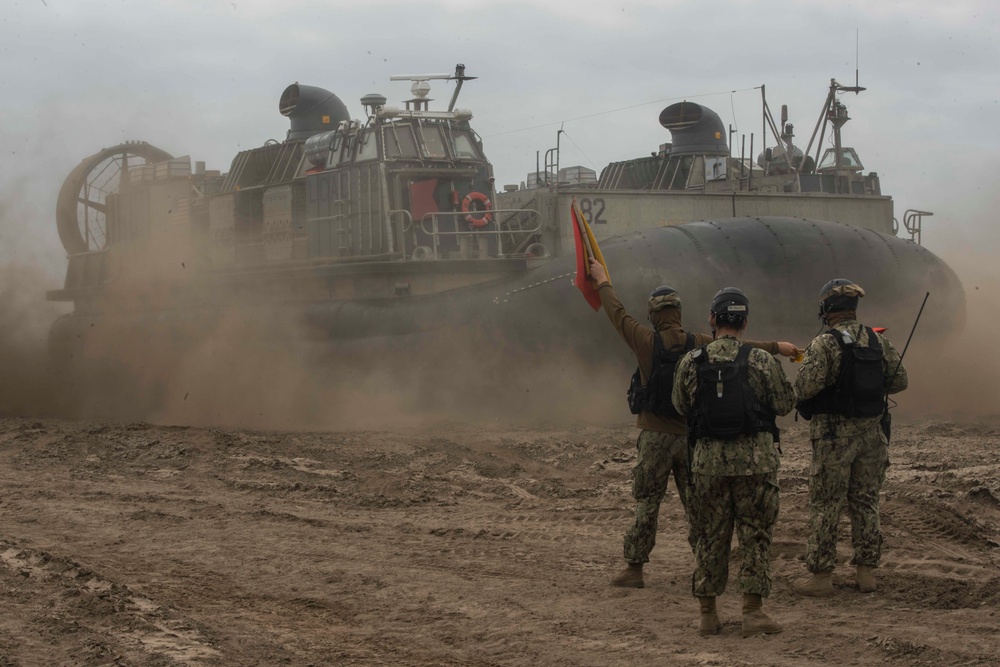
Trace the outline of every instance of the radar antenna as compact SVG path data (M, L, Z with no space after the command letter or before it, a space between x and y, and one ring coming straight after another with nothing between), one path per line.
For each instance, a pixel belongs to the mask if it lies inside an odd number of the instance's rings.
M839 176L842 164L841 133L841 127L850 119L846 106L837 99L837 94L843 92L852 92L858 94L867 88L856 85L852 87L842 85L835 79L831 79L828 95L813 133L805 151L806 156L810 152L817 135L824 136L828 122L832 125L834 137L834 159L835 173ZM816 155L815 160L818 166L822 147L822 139L816 146ZM856 68L856 83L858 74Z
M458 82L448 108L449 113L454 111L456 101L464 81L478 78L466 76L464 64L457 64L454 74L447 73L441 74L424 74L390 75L390 81L412 81L411 90L415 98L405 101L407 111L411 108L416 111L427 111L430 100L427 96L430 91L430 80L454 80Z

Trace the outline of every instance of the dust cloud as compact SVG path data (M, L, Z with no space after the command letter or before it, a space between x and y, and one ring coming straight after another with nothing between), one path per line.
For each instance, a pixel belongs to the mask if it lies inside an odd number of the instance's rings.
M81 348L69 357L50 354L46 344L49 328L59 313L59 305L44 302L39 286L45 274L28 266L12 264L0 268L0 366L0 414L222 427L293 430L354 430L422 426L451 421L499 426L621 422L630 419L623 400L631 367L585 360L566 349L523 350L517 343L444 327L420 334L349 341L319 340L286 313L234 308L185 316L166 327L160 318L131 319L123 315L90 322ZM961 334L946 340L921 337L922 329L936 313L925 311L906 356L911 388L898 397L897 417L960 420L1000 417L1000 357L992 353L991 333L1000 321L1000 313L988 305L1000 282L985 274L964 276L969 321ZM889 336L901 352L909 332L897 327ZM794 366L785 365L793 378Z
M382 429L459 422L493 426L621 423L630 419L623 399L632 367L619 355L603 364L558 346L526 351L521 337L445 326L417 334L342 341L324 340L286 309L257 307L220 309L202 304L179 304L168 317L138 315L137 306L147 300L169 298L167 286L186 270L116 295L122 310L62 332L64 340L76 341L72 350L48 349L49 328L69 307L44 301L44 289L57 286L42 268L9 261L0 271L0 414L201 426L291 430L333 430ZM911 388L899 396L894 414L902 418L963 420L1000 417L1000 355L992 354L992 333L1000 318L994 303L1000 280L988 271L989 263L949 260L962 271L969 320L963 330L949 338L931 337L936 312L925 310L906 356ZM888 335L902 352L909 326L894 326ZM862 322L886 314L862 309ZM916 311L895 318L912 324ZM58 331L70 318L64 318L55 324ZM784 364L792 378L796 367Z
M11 240L0 253L0 416L50 416L74 419L270 429L376 429L454 420L488 425L612 420L621 414L628 371L594 368L566 350L523 351L517 341L441 326L425 334L332 342L305 327L293 311L259 306L222 308L188 288L206 257L199 243L173 226L158 231L144 254L139 247L115 258L109 269L121 277L101 287L109 296L101 318L65 317L72 305L46 301L45 291L61 287L66 260L47 250L55 239L52 224L29 227L24 221L50 219L54 205L40 197L21 196L12 189L2 195L3 240ZM151 302L165 307L161 314L148 314ZM192 294L191 301L178 301L177 293Z
M74 329L67 338L84 341L71 352L55 350L55 368L32 403L3 401L0 410L10 413L47 413L73 418L202 426L292 430L350 430L419 426L451 421L499 426L613 421L622 416L626 376L620 369L587 365L570 351L538 350L527 354L515 343L446 328L418 334L349 341L331 341L318 339L281 309L233 307L220 312L205 310L173 316L174 322L122 313L81 323L82 333ZM46 358L38 335L4 343L11 357ZM31 377L36 365L21 373Z
M23 264L11 263L0 266L0 414L26 415L31 414L51 414L57 407L53 401L52 371L46 345L49 326L61 310L57 305L45 302L42 287L48 278L43 271Z
M909 373L910 385L907 391L898 395L899 413L905 417L924 419L938 418L958 421L971 420L1000 420L1000 358L996 345L996 332L1000 326L1000 313L996 296L1000 287L1000 278L988 271L990 264L973 261L974 253L968 253L964 260L950 260L959 268L965 291L967 307L967 321L961 333L949 338L928 338L922 335L925 318L933 319L939 315L932 311L924 311L903 362ZM897 331L891 338L901 353L909 332Z
M600 419L603 394L578 386L584 371L571 355L530 360L488 351L473 339L436 332L419 335L346 342L310 342L290 323L262 325L232 310L209 337L178 355L180 363L171 368L159 393L160 399L151 405L151 420L172 423L232 425L289 429L370 429L421 425L448 420L502 425L567 421L591 414ZM162 377L158 368L151 378Z

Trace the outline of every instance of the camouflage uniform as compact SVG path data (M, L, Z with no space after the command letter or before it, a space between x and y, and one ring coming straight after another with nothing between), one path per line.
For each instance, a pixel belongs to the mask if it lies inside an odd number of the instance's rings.
M830 572L835 565L838 522L846 500L851 522L853 553L851 564L876 568L880 560L882 540L879 515L879 494L888 466L888 441L880 426L880 416L854 418L833 414L816 414L811 418L810 433L812 444L809 491L810 531L806 560L807 569L813 573ZM794 386L799 400L811 399L825 388L834 385L840 369L841 349L832 335L824 333L814 339L807 348ZM889 394L905 390L908 383L906 370L901 366L899 355L890 342L879 334L875 334L882 346L885 381ZM867 347L868 340L852 311L844 314L836 313L827 316L832 329L849 332L853 340Z
M631 492L637 503L634 522L624 536L624 559L629 563L646 563L654 546L658 527L659 508L667 489L669 477L673 474L679 498L687 517L689 509L689 494L686 435L681 435L642 429L637 440L638 455ZM688 540L693 550L694 544L689 526Z
M730 440L698 438L692 455L691 530L695 543L696 568L692 579L693 593L699 597L712 597L722 594L726 590L731 540L735 528L744 555L737 583L742 593L768 597L771 588L770 555L772 532L779 510L779 491L777 482L780 454L769 431ZM779 415L787 414L795 404L794 391L779 362L767 353L754 348L748 359L749 381L757 396ZM697 387L696 367L689 352L678 364L672 398L675 406L682 414L690 414ZM730 336L725 336L706 346L709 362L733 361L741 346L741 342Z
M654 547L658 523L659 508L667 489L669 478L672 473L685 516L689 516L690 477L688 470L687 426L683 418L667 417L644 411L637 416L637 425L641 430L637 443L638 454L632 490L637 503L634 523L625 534L623 550L624 558L629 564L643 564L649 561L649 555ZM628 314L609 282L605 282L598 286L603 308L613 326L632 351L638 362L643 383L647 383L652 371L653 339L654 332L661 336L666 349L685 344L686 336L681 324L680 298L672 294L665 307L651 314L653 328L645 325ZM779 345L774 341L745 341L750 345L777 355ZM699 346L712 342L712 335L694 333L694 345ZM689 525L688 540L693 550L694 542Z

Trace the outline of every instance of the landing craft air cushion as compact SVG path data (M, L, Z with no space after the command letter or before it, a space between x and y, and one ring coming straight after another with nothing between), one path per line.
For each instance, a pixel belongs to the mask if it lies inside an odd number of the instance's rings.
M412 81L412 96L401 109L377 94L363 96L364 120L354 120L336 94L294 83L281 94L278 110L292 123L284 140L238 153L226 174L138 141L107 148L84 160L66 179L58 199L57 226L70 260L63 289L48 292L51 300L72 302L75 310L54 323L50 343L64 357L80 351L88 337L119 327L150 333L209 331L219 314L231 309L264 310L267 318L285 318L315 341L338 341L474 329L525 347L570 346L584 354L617 356L620 347L574 290L575 261L569 209L575 199L586 214L607 258L618 293L632 312L641 312L650 287L666 283L682 291L687 326L703 326L711 295L722 286L739 285L754 299L755 336L810 337L816 332L816 289L832 277L849 277L867 288L866 311L879 314L879 324L902 329L927 290L942 334L964 323L964 290L951 268L919 244L921 211L908 211L903 222L912 239L898 238L891 198L881 194L877 173L865 172L856 149L841 144L840 128L849 118L839 94L862 91L833 82L812 138L833 129L834 146L798 149L784 111L779 126L763 106L776 143L754 159L733 156L722 121L710 109L686 101L666 107L658 118L673 138L649 156L610 164L598 175L581 167L560 169L558 146L523 185L494 189L493 170L467 111L455 106L468 75L460 64L453 73L394 77ZM429 109L430 81L452 81L456 86L446 111Z

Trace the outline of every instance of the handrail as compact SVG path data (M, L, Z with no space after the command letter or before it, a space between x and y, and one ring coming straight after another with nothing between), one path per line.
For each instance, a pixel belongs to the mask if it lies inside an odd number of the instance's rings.
M395 215L400 214L405 218L398 227L394 226L393 228L398 234L398 239L400 247L399 251L402 259L406 260L406 244L403 237L405 233L413 228L413 221L411 212L406 209L394 209L387 212L391 224Z
M503 234L510 234L512 229L482 229L454 231L442 231L438 229L438 218L463 218L469 214L465 212L460 211L456 212L433 212L425 214L420 221L420 230L433 238L432 246L433 258L438 259L439 236L476 236L491 235L497 237L498 249L498 256L505 256L503 249ZM501 213L532 214L537 222L531 227L525 227L515 230L523 234L534 234L542 229L540 212L534 209L490 209L489 213L496 215ZM426 222L431 222L433 229L427 229Z
M922 245L921 241L922 227L922 218L925 216L934 216L933 212L911 209L905 210L903 223L906 230L911 236L911 240L916 242L918 245Z

